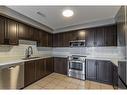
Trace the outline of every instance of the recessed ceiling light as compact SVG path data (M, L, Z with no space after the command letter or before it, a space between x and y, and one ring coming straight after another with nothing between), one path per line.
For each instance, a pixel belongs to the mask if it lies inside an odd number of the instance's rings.
M62 13L64 17L70 17L74 15L74 12L73 11L68 9L69 10L64 10Z

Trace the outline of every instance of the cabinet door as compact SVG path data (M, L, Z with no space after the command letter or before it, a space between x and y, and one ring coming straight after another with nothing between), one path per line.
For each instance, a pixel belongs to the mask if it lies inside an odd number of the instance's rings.
M4 38L5 34L4 36L5 30L5 18L0 16L0 44L4 44Z
M53 34L49 33L48 34L48 47L52 47L53 45Z
M86 79L92 80L96 80L97 78L97 69L96 60L86 60Z
M99 60L95 62L97 62L97 79L98 81L112 84L113 74L113 70L112 63L109 61L103 61Z
M77 32L79 40L85 40L86 36L86 30L79 30L77 31L78 33Z
M45 59L46 61L46 74L48 75L52 73L53 73L54 69L53 62L53 58L47 58Z
M113 65L113 85L114 89L118 89L118 67L115 65Z
M59 45L58 40L58 32L57 34L53 34L53 47L58 47L58 43Z
M20 23L18 23L18 29L19 39L24 39L28 40L29 38L29 27L27 25Z
M61 58L55 57L54 60L54 72L62 74L67 75L67 58Z
M46 68L45 64L45 60L43 59L39 59L41 60L37 60L35 65L36 71L36 80L43 78L45 76L46 76L45 68Z
M86 46L89 47L93 47L94 45L94 35L95 29L87 29L86 32Z
M64 42L63 37L63 33L58 33L58 47L63 47Z
M33 40L36 41L37 41L37 43L41 42L39 40L39 29L34 28L33 36Z
M24 71L24 85L27 86L35 81L36 79L35 65L35 61L27 61L29 62L25 62Z
M15 21L10 19L6 19L6 39L10 40L9 41L9 44L12 45L18 45L18 23Z
M103 27L99 27L95 29L94 40L94 46L99 47L100 46L104 46L104 28Z
M66 32L64 33L63 34L63 46L65 47L69 47L70 45L69 43L70 39L69 41L70 37L69 39L69 34L70 33Z
M106 26L104 29L104 33L105 37L104 35L105 41L105 45L103 46L117 46L117 32L116 28L117 30L116 25L112 25L110 26Z
M29 40L34 40L34 32L35 32L33 27L30 27L29 25L28 37Z
M49 46L48 45L48 33L44 31L41 30L39 33L40 45L40 46L45 47Z

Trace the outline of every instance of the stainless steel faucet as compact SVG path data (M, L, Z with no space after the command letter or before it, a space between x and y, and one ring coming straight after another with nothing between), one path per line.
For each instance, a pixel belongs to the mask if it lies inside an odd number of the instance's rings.
M26 55L25 53L27 59L28 58L33 54L33 51L32 46L29 46L27 50L26 48Z

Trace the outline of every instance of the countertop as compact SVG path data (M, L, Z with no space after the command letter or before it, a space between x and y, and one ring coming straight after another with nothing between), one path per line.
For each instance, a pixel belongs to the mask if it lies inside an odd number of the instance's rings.
M46 58L53 57L49 55L44 55L46 56L35 56L39 58L36 58L24 60L22 58L12 57L6 58L8 57L4 58L6 57L0 58L0 66L8 65L21 63L33 60L36 60Z
M105 60L110 61L117 66L118 66L118 60L119 62L120 58L113 57L107 58L109 57L100 57L90 56L84 55L82 56L87 56L86 59L90 59L99 60ZM56 55L58 54L54 55L54 57L64 57L66 58L71 55L66 56L68 55Z
M50 55L40 55L35 57L40 57L38 58L31 59L23 60L22 58L12 57L7 58L7 57L0 58L0 66L9 65L18 63L22 63L28 61L41 59L45 58L54 57L62 57L66 58L70 55L66 56L68 55L52 55L54 56ZM101 60L106 60L110 61L116 65L117 67L118 65L119 58L115 58L111 57L112 58L101 57L87 56L86 59L90 59ZM85 56L86 56L86 55L85 54Z

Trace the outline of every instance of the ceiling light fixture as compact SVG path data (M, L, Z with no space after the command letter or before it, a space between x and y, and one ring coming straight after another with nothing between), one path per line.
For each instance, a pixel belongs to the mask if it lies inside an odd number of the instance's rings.
M64 17L70 17L74 15L74 12L71 10L67 9L68 10L64 10L62 13Z

